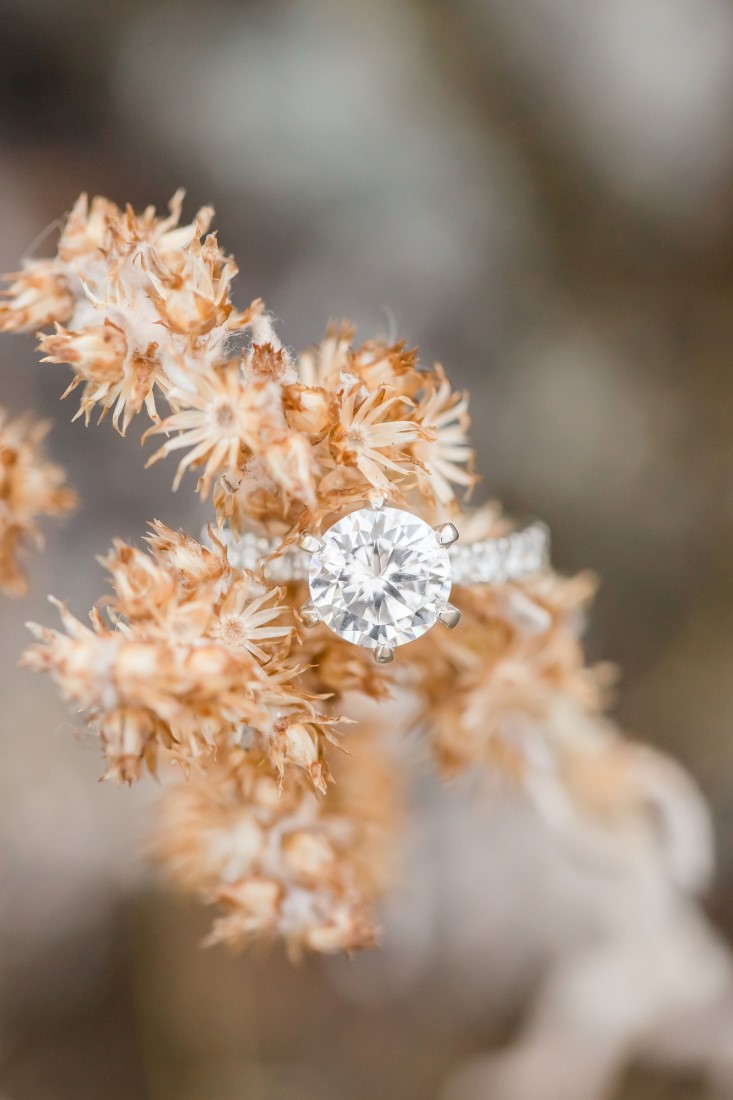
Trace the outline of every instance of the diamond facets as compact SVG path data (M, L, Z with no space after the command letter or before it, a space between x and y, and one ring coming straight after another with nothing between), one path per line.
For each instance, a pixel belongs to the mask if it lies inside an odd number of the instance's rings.
M311 601L321 620L343 638L357 645L379 649L400 645L415 640L434 625L449 596L451 587L451 565L447 549L440 544L434 529L418 517L404 510L386 507L377 510L367 509L355 511L337 522L322 536L322 546L312 554L309 576Z

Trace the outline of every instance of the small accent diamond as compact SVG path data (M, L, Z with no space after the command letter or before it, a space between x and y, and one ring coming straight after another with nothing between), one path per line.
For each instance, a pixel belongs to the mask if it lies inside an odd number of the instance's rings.
M321 618L335 633L355 644L376 649L400 645L415 640L434 625L450 594L452 580L449 554L439 541L433 528L418 517L404 510L386 507L380 510L364 509L353 512L337 522L322 537L323 545L312 556L309 577L311 599Z

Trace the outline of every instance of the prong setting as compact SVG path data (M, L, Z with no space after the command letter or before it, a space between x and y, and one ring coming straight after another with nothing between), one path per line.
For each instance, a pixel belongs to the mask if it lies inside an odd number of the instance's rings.
M368 500L370 508L374 511L381 511L384 509L386 502L385 494L375 489L368 494Z
M440 623L450 629L454 629L459 623L461 619L461 613L459 609L450 603L446 603L439 606L437 610L437 618Z
M459 537L459 533L454 524L450 522L446 522L436 526L434 529L438 543L443 547L447 548L457 541Z
M374 650L374 658L377 663L383 665L391 663L394 658L394 648L384 645Z
M320 612L311 601L307 601L299 610L299 614L304 624L308 627L312 627L316 625L321 621L322 617Z
M305 532L299 538L298 542L299 548L308 553L316 553L322 550L325 544L323 539L311 533Z

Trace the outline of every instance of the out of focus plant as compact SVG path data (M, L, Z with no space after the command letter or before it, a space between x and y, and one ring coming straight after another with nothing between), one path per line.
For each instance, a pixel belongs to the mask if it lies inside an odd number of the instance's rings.
M61 516L70 512L76 507L76 495L66 484L64 470L46 460L43 443L50 427L47 422L39 422L27 415L11 421L6 410L0 406L0 592L13 596L25 594L27 581L20 564L20 558L28 548L42 549L43 539L37 520L45 516Z

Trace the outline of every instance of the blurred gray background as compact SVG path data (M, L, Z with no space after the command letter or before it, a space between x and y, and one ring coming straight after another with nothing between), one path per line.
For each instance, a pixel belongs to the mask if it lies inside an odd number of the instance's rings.
M589 653L623 666L616 713L626 729L677 756L698 780L716 815L720 868L709 911L726 935L733 931L733 675L733 124L733 4L726 0L323 0L281 3L1 0L0 13L0 269L10 271L83 189L138 206L163 205L178 186L187 187L187 214L212 201L221 240L239 262L238 302L264 296L291 347L318 341L329 318L351 317L361 336L399 334L445 365L455 383L471 389L482 497L498 497L516 514L540 514L551 524L559 569L593 568L603 580L588 641ZM395 991L367 966L358 982L319 962L291 969L279 955L231 961L223 952L198 952L206 917L166 896L145 868L144 847L155 790L100 787L96 746L80 741L51 685L15 670L27 618L53 618L44 596L53 591L82 615L103 589L96 558L116 535L137 539L152 516L197 530L202 513L188 488L170 495L171 466L145 472L135 425L127 439L69 422L75 406L57 402L67 382L66 368L38 365L32 340L7 336L0 341L1 401L13 411L31 408L57 421L49 446L82 496L83 511L49 536L47 553L33 562L30 597L0 605L0 855L3 887L0 902L0 1092L13 1100L231 1100L427 1100L457 1061L510 1035L543 968L553 935L515 916L537 902L541 840L516 840L511 862L497 853L482 940L467 946L466 969L482 972L470 996L453 968L412 959ZM633 1069L620 1089L624 1097L697 1096L696 1083ZM545 899L549 919L562 923L564 901ZM417 875L412 907L431 909Z

